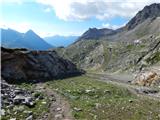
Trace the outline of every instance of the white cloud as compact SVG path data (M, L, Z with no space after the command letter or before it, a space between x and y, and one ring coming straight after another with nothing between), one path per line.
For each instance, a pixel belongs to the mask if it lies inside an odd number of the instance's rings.
M40 3L53 8L56 14L59 18L67 21L68 20L74 21L75 20L82 20L89 19L93 17L97 18L98 19L106 19L111 18L116 16L127 17L132 17L140 10L145 6L151 4L151 3L160 2L160 0L36 0L36 2Z
M107 28L112 29L114 30L124 26L126 24L118 25L113 25L108 23L104 24L103 22L102 26L103 28Z

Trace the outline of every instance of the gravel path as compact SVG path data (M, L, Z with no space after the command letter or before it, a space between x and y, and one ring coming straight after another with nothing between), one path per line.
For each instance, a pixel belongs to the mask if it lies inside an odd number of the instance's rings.
M126 88L134 94L140 97L145 97L151 99L157 100L160 101L160 91L159 91L156 89L149 87L140 86L136 85L132 85L129 83L133 80L133 76L131 75L120 75L116 74L118 75L99 73L87 73L86 75L89 77L93 78L97 80L105 82L110 83Z

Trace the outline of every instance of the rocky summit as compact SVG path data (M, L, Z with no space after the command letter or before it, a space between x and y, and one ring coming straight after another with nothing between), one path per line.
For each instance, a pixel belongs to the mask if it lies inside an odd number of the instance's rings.
M2 65L1 69L2 75L2 77L7 81L12 83L13 82L18 82L42 80L47 80L59 78L63 78L63 77L75 75L80 73L80 72L73 63L68 60L62 59L64 58L59 57L55 51L29 51L25 49L9 49L3 48L1 49L2 61L1 59Z
M154 19L158 16L160 16L160 11L159 13L160 9L160 4L156 3L153 4L149 6L145 6L144 9L138 12L135 17L134 16L126 26L127 29L129 29L127 30L132 29L139 24L143 22L147 19L152 18L150 19Z

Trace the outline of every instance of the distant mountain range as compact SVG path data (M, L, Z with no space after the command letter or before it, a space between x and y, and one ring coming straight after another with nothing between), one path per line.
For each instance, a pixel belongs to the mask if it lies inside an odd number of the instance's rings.
M56 47L58 47L62 46L66 47L71 44L75 42L79 36L66 36L54 35L56 36L46 37L43 39L47 41L45 42L47 42L52 45Z
M30 30L25 33L21 33L16 31L12 29L0 29L1 31L1 46L9 48L25 48L33 50L46 50L52 48L53 48L53 46L49 44L45 41L39 36L34 32L31 30Z

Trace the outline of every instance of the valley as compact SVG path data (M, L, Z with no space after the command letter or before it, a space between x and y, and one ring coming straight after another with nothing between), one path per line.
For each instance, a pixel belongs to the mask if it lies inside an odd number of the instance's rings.
M2 36L1 53L1 119L4 120L160 120L160 3L153 3L152 5L146 6L141 10L130 20L124 26L117 29L103 28L90 28L79 37L75 36L66 37L62 36L45 37L46 41L31 30L30 30L25 33L21 33L11 29L1 29ZM68 41L61 46L63 39L69 39ZM50 44L56 43L58 47L50 45ZM56 41L52 41L52 39L56 39Z
M158 120L160 117L160 113L159 109L160 105L160 101L159 97L152 96L152 94L148 93L137 93L134 89L138 87L147 92L147 89L144 89L138 86L132 86L127 83L122 82L118 80L113 80L116 78L107 77L103 74L96 75L92 73L93 74L84 75L80 77L76 77L56 80L57 81L50 81L46 83L42 83L27 85L25 89L30 88L33 90L37 90L43 94L44 94L44 98L41 102L42 105L45 103L45 105L50 103L49 107L45 108L48 112L44 112L41 116L37 117L38 119L47 120L53 119L57 120L66 119L72 120L73 119L86 119L88 120L93 119L97 120L98 119L117 119L117 115L119 119L125 119L130 118L130 120L145 119L149 118L151 119ZM33 118L36 118L36 114L39 112L34 111L33 114ZM30 112L34 109L39 108L36 104L35 108L29 108ZM44 100L48 98L48 102L46 104ZM10 114L9 116L16 117L16 115ZM1 118L5 120L5 116ZM154 89L151 91L155 91L155 87ZM17 119L21 119L18 116ZM22 87L24 87L24 83Z

